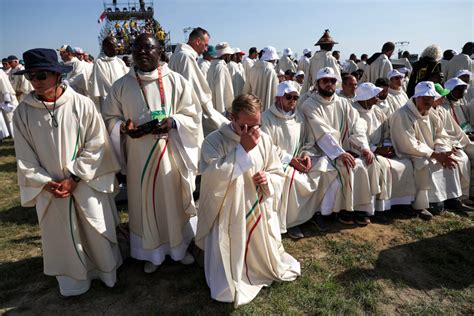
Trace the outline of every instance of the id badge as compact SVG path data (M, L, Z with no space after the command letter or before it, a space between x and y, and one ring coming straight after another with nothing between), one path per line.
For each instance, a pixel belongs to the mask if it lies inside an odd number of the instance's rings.
M164 109L161 110L151 111L150 116L151 114L151 119L153 120L157 119L159 121L164 121L162 120L166 119L166 113Z

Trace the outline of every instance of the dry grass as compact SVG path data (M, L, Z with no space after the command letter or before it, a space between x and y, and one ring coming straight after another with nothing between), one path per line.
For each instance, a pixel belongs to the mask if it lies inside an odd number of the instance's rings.
M474 234L473 213L468 219L448 213L429 222L392 215L390 224L348 228L335 224L327 234L321 234L308 225L303 228L308 237L297 242L284 238L285 249L302 262L302 276L294 282L274 284L269 288L263 290L253 302L236 310L229 304L218 303L211 300L202 269L197 265L188 266L167 262L151 275L145 275L142 271L142 263L128 259L119 271L119 283L112 289L106 288L99 282L94 282L90 291L79 297L65 299L59 296L55 279L42 274L41 242L35 210L20 207L16 182L13 142L11 140L0 144L0 251L0 312L35 314L71 313L104 314L191 314L205 315L222 314L311 314L324 315L357 314L408 314L412 315L455 314L474 314ZM126 208L121 206L120 216L123 221L127 220Z

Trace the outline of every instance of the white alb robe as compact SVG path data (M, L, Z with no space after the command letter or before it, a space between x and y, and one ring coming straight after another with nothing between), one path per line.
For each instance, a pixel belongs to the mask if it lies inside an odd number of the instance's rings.
M121 265L121 258L116 237L115 228L119 221L113 197L115 174L120 168L111 147L103 121L92 101L68 87L56 102L55 116L59 126L54 128L48 111L53 111L53 102L40 102L34 93L28 94L15 111L14 122L16 136L15 145L21 201L22 206L36 206L43 248L44 271L46 275L56 276L59 282L61 294L66 296L82 294L89 289L92 278L99 278L109 287L114 286L116 279L116 269ZM43 188L50 181L60 181L69 177L71 172L82 179L70 197L57 199Z
M409 98L408 97L406 93L403 89L397 90L390 88L388 89L389 93L386 100L387 104L389 107L387 117L389 117L397 110L406 104Z
M196 61L198 57L197 52L188 44L183 43L178 45L170 58L169 65L170 69L180 74L191 83L193 89L196 94L199 101L200 113L202 110L202 126L205 135L218 128L223 124L230 122L222 114L215 109L212 103L212 93L210 89L206 78L201 71Z
M232 79L233 92L235 97L236 97L242 94L243 89L245 82L246 77L245 76L245 71L242 64L241 63L237 63L231 60L227 66Z
M18 64L16 68L12 69L10 69L10 71L8 75L12 86L19 102L23 101L26 95L32 91L33 91L33 88L30 82L26 79L24 75L14 75L14 73L25 69L23 65L19 64Z
M393 69L392 65L388 56L382 53L376 60L369 65L363 75L362 80L364 82L370 82L374 83L379 78L387 78L387 73Z
M256 95L261 100L263 107L262 111L268 109L275 100L277 89L279 82L278 77L275 71L274 65L269 62L260 60L256 62L254 66L250 70L249 74L247 75L245 85L244 83L243 93L246 94L250 93Z
M255 60L250 58L247 56L243 58L242 63L242 64L244 68L245 75L248 76L249 73L251 68L254 66L255 62Z
M226 111L230 111L234 97L232 79L225 61L221 59L216 59L211 62L211 65L207 74L207 80L210 88L212 92L212 101L216 110L219 112L224 114Z
M469 72L474 73L474 63L470 56L466 55L467 54L460 53L460 54L453 56L453 58L447 62L445 76L446 80L453 78L459 70L465 69L471 71ZM474 78L471 78L470 82L471 86L474 85Z
M110 57L103 55L95 60L91 76L91 83L89 92L90 96L98 98L99 102L97 105L100 112L103 103L113 83L127 73L129 69L123 61L123 60L116 56Z
M375 157L373 163L369 166L369 170L376 173L379 194L376 196L375 207L377 211L382 211L390 209L392 205L401 205L411 204L414 199L416 192L413 167L410 159L387 158L374 153ZM371 151L375 152L378 147L385 146L391 146L389 123L387 117L379 107L374 106L369 110L362 107L358 102L354 102L353 105L359 113L361 119L365 120L367 127L366 134Z
M13 122L13 115L16 108L18 104L15 91L12 86L6 73L2 71L0 74L0 114L1 118L0 125L0 139L10 136L14 137Z
M189 221L196 211L192 193L194 189L194 177L197 171L197 164L202 136L199 107L190 83L177 73L171 71L166 64L161 64L165 104L160 108L160 92L157 84L158 70L147 73L139 73L150 108L146 107L143 94L138 84L134 69L113 84L104 104L103 115L109 133L117 135L120 123L131 119L135 125L141 125L151 120L151 111L163 109L168 117L172 117L177 125L177 129L171 129L166 139L157 138L150 134L135 139L125 135L119 135L126 139L125 154L127 161L127 178L129 221L131 236L131 256L137 259L149 261L156 265L160 265L168 254L175 261L182 260L194 235Z
M67 84L71 87L77 92L81 94L86 96L88 92L88 82L89 74L88 69L86 64L75 57L74 57L69 61L64 62L64 66L65 65L74 67L71 72L67 73L65 80Z
M276 68L276 71L282 70L284 72L288 71L286 70L291 70L291 71L296 73L297 69L297 67L293 61L291 60L289 56L287 56L283 55L279 60L278 64Z
M277 211L277 205L281 192L283 177L282 166L270 139L263 131L257 146L247 153L240 144L240 136L235 133L229 124L212 133L204 140L200 165L202 177L196 244L205 251L205 268L206 278L213 299L224 302L234 302L234 306L246 304L253 300L264 286L269 286L274 281L293 281L300 275L300 264L284 250L281 240ZM251 178L257 171L265 171L268 184L256 187Z
M448 199L460 197L462 194L461 181L457 170L443 168L441 164L431 157L433 151L446 151L451 150L451 146L450 139L443 127L441 120L427 114L421 115L411 98L408 103L390 116L391 137L394 149L399 158L407 158L412 160L415 172L414 173L417 192L413 206L416 209L421 209L428 208L430 203L441 202Z
M341 188L338 192L333 212L337 212L341 210L352 211L365 211L373 215L374 209L372 202L372 197L379 193L376 189L375 178L370 178L365 163L360 159L356 158L356 166L352 169L348 168L341 160L336 159L340 154L352 149L361 150L369 147L366 135L366 125L350 102L334 94L330 101L325 99L314 91L303 104L302 109L311 131L308 135L307 143L315 143L318 147L320 154L328 156L330 162L324 171L337 170ZM326 213L322 215L327 215L331 212Z
M311 219L317 210L321 210L321 204L326 195L326 191L330 185L337 177L337 172L334 170L323 172L327 163L326 157L313 157L311 151L305 151L306 129L306 125L304 117L301 112L283 113L274 103L269 109L262 114L261 122L263 131L269 135L275 147L281 162L284 174L284 182L278 212L281 232L285 233L287 229L304 223ZM312 167L309 173L303 173L298 171L289 165L293 157L300 157L304 155L310 156L312 163ZM326 208L333 209L332 201L328 200L329 205L324 204Z
M198 60L198 65L205 78L207 78L207 73L210 67L211 63L212 62L206 59L202 58Z

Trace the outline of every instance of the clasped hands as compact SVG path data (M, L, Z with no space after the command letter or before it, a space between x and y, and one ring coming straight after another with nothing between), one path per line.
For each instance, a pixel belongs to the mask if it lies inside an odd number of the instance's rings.
M42 189L52 194L57 198L65 198L70 196L76 188L78 184L79 183L75 182L72 178L67 178L59 182L53 181L49 181Z
M149 133L140 126L135 126L131 119L128 119L124 124L123 122L120 129L122 133L131 137L132 138L139 138ZM167 134L173 126L173 118L168 117L152 128L151 134L155 135L162 134Z

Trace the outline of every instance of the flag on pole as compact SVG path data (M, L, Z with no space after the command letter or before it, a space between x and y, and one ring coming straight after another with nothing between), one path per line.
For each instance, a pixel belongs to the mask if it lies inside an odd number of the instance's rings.
M106 11L104 10L100 16L98 20L99 25L105 18L106 16Z

